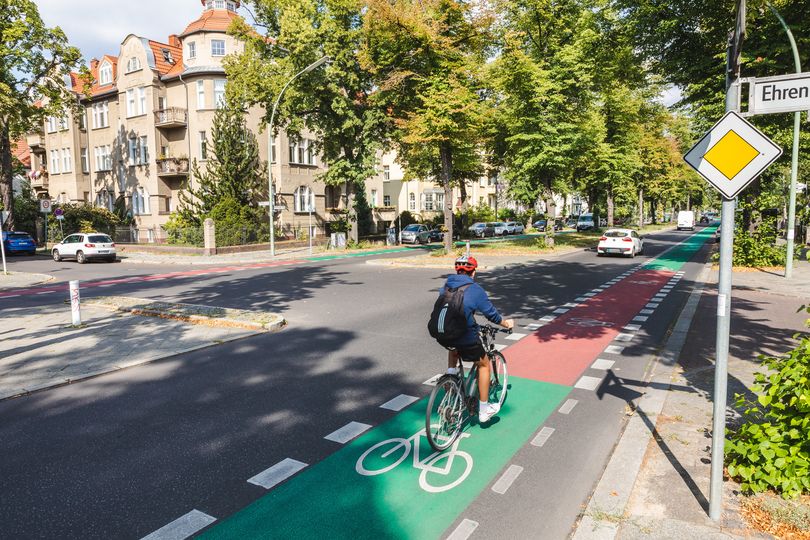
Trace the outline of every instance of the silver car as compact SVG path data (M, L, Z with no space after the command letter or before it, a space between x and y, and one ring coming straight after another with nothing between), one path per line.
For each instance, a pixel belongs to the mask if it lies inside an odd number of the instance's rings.
M525 228L523 224L519 222L514 221L510 221L505 223L508 234L522 234L525 232Z
M504 236L509 234L507 224L503 222L494 222L490 224L494 229L496 236Z
M111 238L107 234L101 233L77 233L67 237L53 247L51 253L54 261L60 261L64 259L74 259L81 264L94 259L102 259L113 263L116 259L116 254L115 245Z
M425 244L430 242L430 232L427 226L422 224L412 224L405 227L400 234L400 239L401 243L420 244Z

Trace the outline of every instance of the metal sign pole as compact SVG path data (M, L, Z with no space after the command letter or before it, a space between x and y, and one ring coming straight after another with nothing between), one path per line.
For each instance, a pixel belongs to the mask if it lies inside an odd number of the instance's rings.
M6 264L6 259L4 246L4 242L2 237L3 231L3 224L5 220L5 215L4 217L5 211L0 214L0 252L2 255L3 274L6 275L8 274Z

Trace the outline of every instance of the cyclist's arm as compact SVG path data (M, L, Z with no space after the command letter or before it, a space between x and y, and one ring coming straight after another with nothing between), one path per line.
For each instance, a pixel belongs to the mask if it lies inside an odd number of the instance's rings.
M510 330L514 325L514 321L511 319L504 319L495 307L484 290L479 286L476 292L480 292L480 295L477 295L477 301L476 310L486 317L491 322L499 325Z

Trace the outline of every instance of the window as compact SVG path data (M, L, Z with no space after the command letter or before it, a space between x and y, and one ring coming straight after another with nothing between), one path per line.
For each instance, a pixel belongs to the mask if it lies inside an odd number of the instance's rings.
M87 148L81 148L81 168L83 173L89 173L89 157Z
M133 72L141 69L141 65L140 60L136 57L131 57L128 62L127 65L127 73Z
M139 87L137 88L132 88L127 90L127 117L131 117L146 114L146 87Z
M172 54L170 50L166 48L162 48L161 53L165 62L171 65L172 65L176 62L175 61Z
M197 84L197 106L198 110L205 108L205 94L204 81L198 79Z
M130 165L135 165L137 160L138 155L137 144L137 139L134 137L130 137L128 140L128 158Z
M370 203L370 207L372 208L376 208L377 206L377 192L376 188L371 190Z
M112 73L112 67L110 63L105 61L101 66L99 72L99 84L104 85L112 83L113 76Z
M225 7L225 0L214 0L214 8L217 9L224 9Z
M138 101L138 114L142 115L147 113L146 102L146 87L140 87L137 89Z
M93 128L103 128L109 126L109 107L108 102L101 102L93 104Z
M416 197L414 193L410 193L409 196L409 210L411 211L415 211L416 209Z
M109 145L94 147L96 171L108 171L112 170L112 161L111 150Z
M211 52L212 56L217 57L225 56L225 40L211 40Z
M105 189L104 189L97 193L96 201L96 205L102 207L106 208L111 211L113 210L113 198L112 194Z
M434 204L433 193L427 193L427 192L423 194L424 198L423 210L427 211L433 211L434 209Z
M63 148L62 151L62 165L63 163L62 172L68 173L72 171L72 164L71 153L69 148Z
M310 140L306 140L306 163L309 165L315 165L314 142Z
M390 181L390 166L386 165L383 168L383 173L384 181Z
M236 6L235 2L231 1L228 1L227 4L227 9L231 11L236 11Z
M58 150L51 150L50 153L51 160L50 174L58 174L59 172L60 159Z
M86 114L84 110L83 110L79 113L78 117L78 121L79 129L84 130L86 130L87 123L86 122Z
M270 150L271 156L271 163L276 163L277 161L277 149L276 145L277 141L275 136L271 136L271 146Z
M52 116L48 116L46 120L47 122L47 129L48 133L52 133L57 131L57 120L56 118Z
M216 108L222 108L225 103L225 91L226 79L218 79L214 81L214 101Z
M444 204L444 193L438 193L438 192L434 194L435 196L435 209L440 212L443 208Z
M139 187L133 192L132 199L132 204L133 214L138 215L143 215L150 214L149 193L144 187Z
M196 57L196 43L192 41L188 43L187 47L188 53L188 58L191 59L195 59Z
M58 123L60 131L64 131L68 129L68 117L66 116L62 116L64 117L59 118Z
M389 195L384 195L383 198L383 206L388 207L392 206L391 205L391 196Z
M314 193L308 186L299 186L294 193L294 212L307 212L314 211L315 207Z
M149 158L148 145L148 141L147 136L141 136L140 139L139 150L140 164L144 165L148 164Z
M136 115L135 109L136 105L135 94L135 89L127 89L126 96L127 94L127 116L131 117Z
M199 131L199 154L201 160L207 160L207 140L205 131Z
M290 163L299 164L316 165L317 163L315 152L314 141L306 139L300 139L297 141L291 139L289 147L290 151L289 155L290 159Z

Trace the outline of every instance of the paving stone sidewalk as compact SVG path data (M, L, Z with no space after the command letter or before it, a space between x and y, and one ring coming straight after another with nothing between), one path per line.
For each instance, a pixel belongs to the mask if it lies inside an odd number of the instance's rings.
M0 311L0 399L7 398L71 382L186 352L253 335L257 331L240 328L220 328L185 323L180 321L112 312L103 308L82 306L82 327L72 327L70 305L60 304L40 307L11 308Z
M10 272L7 274L0 273L0 291L5 290L28 287L53 280L53 276L43 274L39 274L20 272Z

